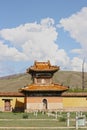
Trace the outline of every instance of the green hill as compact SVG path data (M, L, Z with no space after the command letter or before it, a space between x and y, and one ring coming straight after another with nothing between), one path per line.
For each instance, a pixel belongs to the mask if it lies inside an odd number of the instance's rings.
M10 75L11 76L1 77L0 80L0 92L18 92L18 89L23 87L32 82L31 77L29 74L23 73L25 74ZM72 89L78 89L80 88L81 90L82 86L82 74L81 72L67 71L59 71L55 73L53 78L53 82L68 86ZM86 90L87 87L87 73L84 73L84 84Z

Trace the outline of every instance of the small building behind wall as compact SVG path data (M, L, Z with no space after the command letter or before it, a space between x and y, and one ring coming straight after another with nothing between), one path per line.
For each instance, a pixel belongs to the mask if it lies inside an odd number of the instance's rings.
M16 92L17 93L11 92L0 92L0 111L1 111L5 112L3 111L8 112L14 111L15 112L20 111L24 111L24 105L25 107L24 99L24 95L20 93Z

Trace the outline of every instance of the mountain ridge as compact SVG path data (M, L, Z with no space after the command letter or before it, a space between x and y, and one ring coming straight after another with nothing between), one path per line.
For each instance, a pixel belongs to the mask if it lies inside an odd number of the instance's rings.
M3 77L0 77L0 92L18 92L18 88L19 89L27 85L32 83L32 79L30 74L24 73L19 73L21 74L16 74ZM82 86L82 74L81 72L69 71L58 71L54 74L53 81L54 83L58 83L65 86L69 86L70 89L78 89L80 88L81 90ZM85 72L84 75L84 84L86 90L87 87L87 72Z

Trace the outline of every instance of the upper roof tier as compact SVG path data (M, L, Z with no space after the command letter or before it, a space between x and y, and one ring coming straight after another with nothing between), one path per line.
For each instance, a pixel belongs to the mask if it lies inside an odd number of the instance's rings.
M32 66L27 69L27 73L31 73L36 71L37 72L55 72L59 70L59 66L52 66L50 63L50 61L46 62L39 62L35 61L33 66Z

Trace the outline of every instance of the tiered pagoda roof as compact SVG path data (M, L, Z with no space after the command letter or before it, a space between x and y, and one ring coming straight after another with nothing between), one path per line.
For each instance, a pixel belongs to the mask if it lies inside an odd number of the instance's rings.
M48 84L44 83L46 84L34 83L26 86L26 87L19 89L22 91L36 92L41 91L39 92L45 91L49 92L47 91L51 92L54 91L58 92L62 92L68 90L68 87L57 84L56 84L52 82L53 83L46 83ZM31 66L31 67L27 69L27 73L34 74L34 73L39 74L40 72L43 76L43 73L47 74L48 72L49 74L52 73L52 74L59 70L59 66L52 66L49 61L47 62L39 62L35 61L34 66ZM39 78L41 78L40 76Z
M47 62L39 62L35 61L34 66L32 66L27 69L27 73L40 72L55 72L59 70L59 66L51 66L51 65L49 61Z

